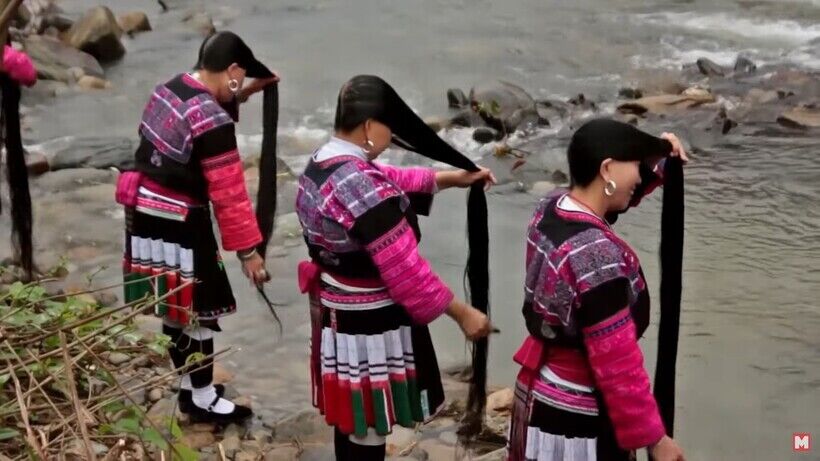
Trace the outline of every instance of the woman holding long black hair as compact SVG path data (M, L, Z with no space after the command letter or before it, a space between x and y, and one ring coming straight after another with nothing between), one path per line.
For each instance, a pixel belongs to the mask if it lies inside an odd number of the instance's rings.
M530 223L527 239L524 317L529 334L514 358L522 367L517 379L508 449L510 461L627 460L638 448L647 448L655 461L683 461L683 452L670 437L647 377L638 340L649 325L649 293L636 253L609 227L616 217L662 183L672 167L683 181L679 162L689 160L679 140L671 133L656 137L627 124L607 119L588 121L573 134L567 153L571 182L569 190L559 189L542 199ZM682 213L682 189L664 191L664 214ZM679 259L666 266L681 267Z
M428 214L434 194L449 187L475 187L483 200L481 188L496 182L490 171L476 166L440 138L415 115L388 83L376 76L356 76L345 84L339 92L333 138L315 152L300 179L296 206L312 261L300 264L300 285L310 294L313 325L311 368L314 403L336 431L335 447L337 460L382 460L385 455L385 437L395 424L410 427L435 415L445 401L437 361L427 325L445 313L457 322L468 339L475 340L487 336L491 329L487 314L456 298L418 251L420 232L417 216ZM374 161L392 144L464 169L438 172L429 168L395 168ZM485 214L469 226L486 230L486 204L477 201L472 207ZM482 252L486 259L486 240Z

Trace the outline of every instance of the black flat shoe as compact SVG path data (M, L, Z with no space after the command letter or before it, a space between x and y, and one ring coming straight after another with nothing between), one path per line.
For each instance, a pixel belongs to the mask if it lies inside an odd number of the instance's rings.
M194 404L191 405L189 415L192 422L205 423L228 424L241 422L247 419L253 415L253 411L247 407L236 404L234 410L230 413L225 414L212 411L213 407L221 397L216 397L209 407L206 409L201 408Z
M180 412L184 413L186 414L190 412L190 408L194 406L192 398L192 391L190 390L179 389L178 394L178 405ZM225 386L221 384L215 384L214 386L218 397L223 397L225 393Z

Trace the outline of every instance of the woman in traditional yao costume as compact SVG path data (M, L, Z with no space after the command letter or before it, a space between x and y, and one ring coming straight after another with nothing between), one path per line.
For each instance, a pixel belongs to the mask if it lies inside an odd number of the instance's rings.
M509 442L509 461L608 460L628 460L636 449L647 447L654 460L683 460L682 451L668 435L643 365L643 357L637 342L649 324L649 294L636 253L609 227L618 213L627 210L664 181L664 168L687 158L679 140L669 133L657 138L622 122L600 119L586 123L574 133L567 153L572 186L567 190L557 189L541 201L530 223L527 240L524 318L530 334L514 357L522 367L517 379ZM671 207L682 207L682 191L678 202Z
M428 214L435 193L452 186L463 187L496 182L489 170L477 167L445 142L420 120L387 83L375 76L357 76L344 85L338 97L334 137L315 152L300 179L296 206L312 261L300 264L300 283L304 292L310 292L313 323L312 354L313 401L336 431L336 458L340 460L378 460L385 458L385 438L395 424L410 427L433 416L443 404L444 396L435 354L427 325L445 312L458 323L469 340L485 337L491 330L487 315L456 298L418 251L420 233L417 216ZM464 169L438 172L429 168L395 168L374 161L391 143Z

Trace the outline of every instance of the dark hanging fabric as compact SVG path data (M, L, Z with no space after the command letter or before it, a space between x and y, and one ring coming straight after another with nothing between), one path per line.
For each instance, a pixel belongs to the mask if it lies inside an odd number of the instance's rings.
M0 74L0 90L2 90L2 116L4 123L4 141L6 149L7 180L9 185L11 204L12 232L12 240L15 256L19 257L21 267L29 280L33 278L32 209L27 168L26 164L21 135L19 106L21 94L19 84L5 74Z
M267 247L273 233L277 202L277 161L276 157L279 107L278 84L271 84L264 89L263 98L263 136L259 170L259 183L256 210L257 219L263 239L257 248L258 253L265 259ZM257 290L277 322L281 335L282 325L273 304L262 287L258 285Z
M682 161L676 157L666 159L664 175L663 200L660 251L661 277L661 308L656 369L654 384L654 394L668 435L673 437L675 397L675 378L681 308L682 276L682 266L684 239L684 186Z
M478 166L443 140L412 110L389 84L379 77L363 75L352 78L342 89L337 106L336 129L351 129L370 118L377 120L389 127L393 134L393 144L426 157L468 171L475 172L479 170ZM477 309L489 315L489 248L487 203L483 183L476 183L470 189L467 204L467 219L469 252L466 270L469 302ZM458 434L465 440L473 439L481 431L486 403L486 372L488 348L488 338L474 342L472 349L472 376L470 382L466 411ZM358 117L351 117L345 112L356 113Z

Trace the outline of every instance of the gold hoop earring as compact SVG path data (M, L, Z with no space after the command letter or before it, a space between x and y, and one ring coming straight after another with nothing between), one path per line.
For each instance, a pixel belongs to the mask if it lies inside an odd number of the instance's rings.
M612 180L607 180L604 188L604 192L606 196L610 196L611 197L615 192L617 188L617 184Z

